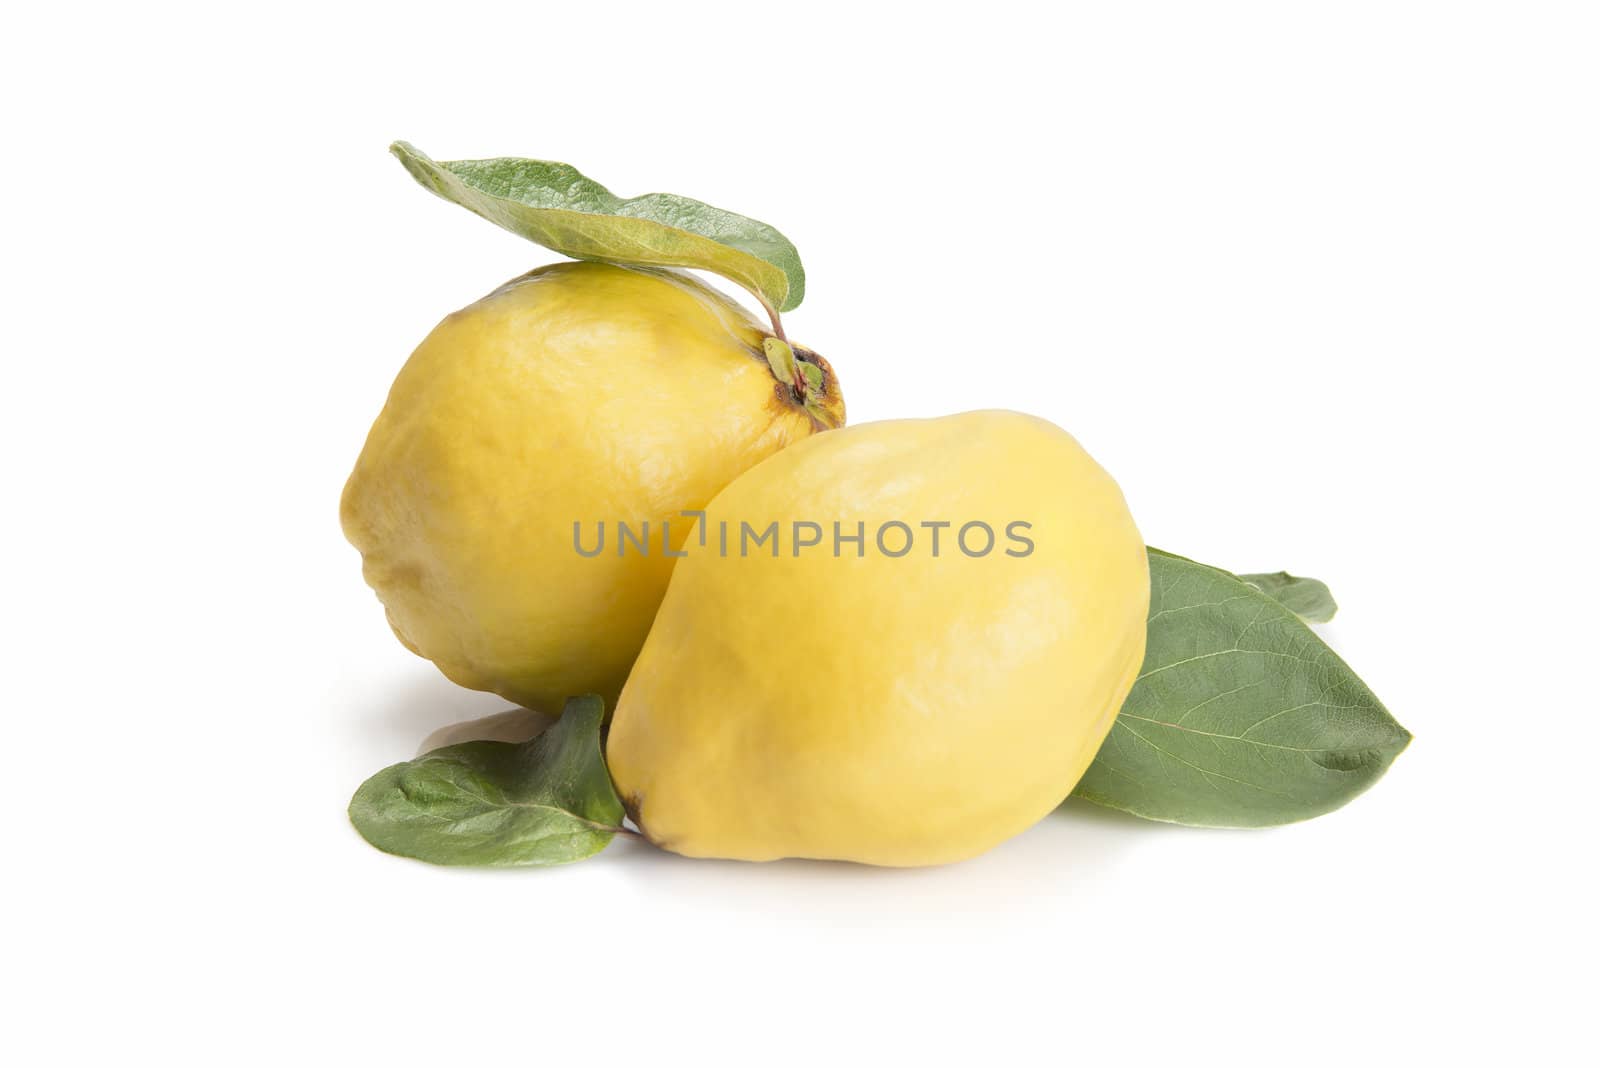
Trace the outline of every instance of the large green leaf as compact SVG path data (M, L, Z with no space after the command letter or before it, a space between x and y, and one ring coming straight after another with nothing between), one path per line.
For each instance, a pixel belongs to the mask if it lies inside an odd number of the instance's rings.
M648 194L624 200L569 165L550 161L514 158L436 162L406 142L395 142L390 148L414 178L427 189L519 235L572 258L622 264L696 268L714 272L749 290L768 307L785 312L798 306L804 297L804 273L796 247L775 228L753 219L673 194Z
M1147 651L1142 670L1103 747L1073 794L1150 819L1205 826L1266 826L1308 819L1339 807L1374 783L1409 742L1411 735L1393 719L1369 689L1289 607L1228 572L1153 549L1149 553L1152 584Z
M1240 579L1288 607L1307 622L1324 623L1331 621L1337 610L1337 604L1326 584L1316 579L1293 576L1286 572L1238 575Z
M623 810L602 759L599 739L604 707L600 697L570 698L557 724L525 743L475 741L449 746L378 772L359 787L349 806L350 819L361 835L382 851L444 865L545 866L579 861L603 850L622 828Z

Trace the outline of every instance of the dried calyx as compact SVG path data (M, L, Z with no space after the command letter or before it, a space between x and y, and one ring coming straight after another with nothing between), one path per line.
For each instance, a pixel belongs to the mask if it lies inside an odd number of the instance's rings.
M785 400L797 407L803 408L822 429L835 429L843 425L845 418L844 405L833 370L826 360L814 351L791 344L781 338L770 336L763 339L764 355Z

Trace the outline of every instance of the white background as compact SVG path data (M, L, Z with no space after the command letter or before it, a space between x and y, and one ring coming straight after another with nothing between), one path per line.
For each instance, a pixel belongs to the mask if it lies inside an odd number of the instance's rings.
M0 441L4 465L5 982L0 1038L10 1063L404 1063L941 1062L1402 1064L1464 1054L1572 1064L1592 1055L1593 961L1594 366L1600 351L1600 38L1592 4L1503 3L846 5L543 4L507 5L28 5L8 13L0 69L4 101ZM551 256L427 195L384 150L397 137L441 159L508 154L569 160L622 193L678 191L778 224L803 250L810 285L789 333L834 361L856 421L993 406L1026 408L1069 428L1120 479L1149 542L1235 570L1287 569L1327 579L1344 609L1327 636L1417 737L1386 780L1338 814L1269 833L1186 831L1074 805L984 858L935 871L689 861L626 843L571 869L501 873L442 870L376 853L345 822L351 789L441 725L504 708L498 698L457 690L394 641L337 525L338 492L395 371L439 317Z

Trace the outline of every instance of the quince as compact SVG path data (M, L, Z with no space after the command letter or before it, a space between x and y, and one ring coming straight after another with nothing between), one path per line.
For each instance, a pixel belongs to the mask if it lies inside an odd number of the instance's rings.
M805 349L792 350L799 368L793 383L779 382L765 349L771 335L737 304L681 271L578 262L549 265L512 281L437 325L401 369L343 492L341 521L400 641L464 687L492 691L527 707L556 713L569 695L596 693L613 703L649 629L691 522L681 513L700 508L736 476L784 447L844 421L838 384L826 361ZM579 541L591 550L599 527L617 533L620 524L646 532L646 549L609 543L592 557L574 551Z

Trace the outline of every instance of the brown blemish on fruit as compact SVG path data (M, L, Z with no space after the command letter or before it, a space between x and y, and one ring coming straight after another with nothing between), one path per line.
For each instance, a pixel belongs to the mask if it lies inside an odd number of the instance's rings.
M836 429L844 425L846 416L844 402L837 378L829 362L816 351L789 343L797 364L798 380L792 386L783 382L773 375L773 389L770 407L775 417L787 415L798 410L808 415L815 431ZM803 365L810 365L821 372L821 384L814 387L804 375ZM747 347L751 357L771 369L763 349Z
M643 825L641 820L642 798L637 792L621 797L625 813L635 826L643 830Z
M817 352L798 346L792 346L798 363L813 365L822 372L821 388L809 391L809 395L801 401L820 429L835 429L845 424L846 418L845 404L837 378L829 362Z
M829 362L814 350L790 344L796 363L796 380L791 386L774 377L773 396L780 414L798 410L809 416L816 430L830 430L845 425L845 409L837 378ZM804 372L808 366L820 372L820 382L814 383Z
M641 816L643 800L641 794L634 793L621 798L626 815L638 830L638 836L658 847L666 848L664 842L650 833L643 823Z

